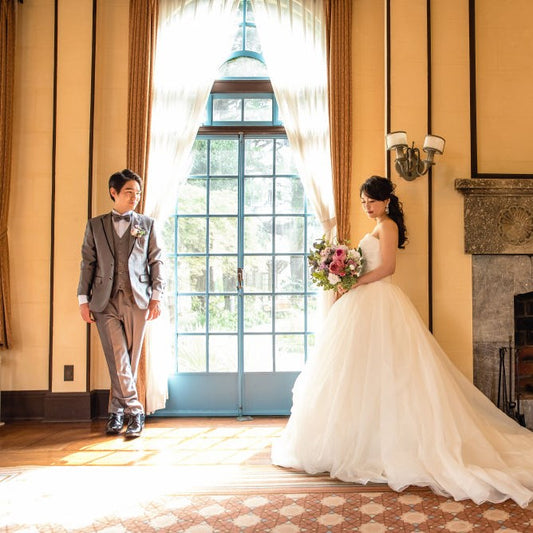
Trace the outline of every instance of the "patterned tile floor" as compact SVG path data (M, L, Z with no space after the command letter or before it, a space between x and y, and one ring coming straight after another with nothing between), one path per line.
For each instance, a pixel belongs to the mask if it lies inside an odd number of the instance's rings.
M240 532L275 533L360 531L369 533L434 531L451 532L533 532L533 506L524 510L512 502L477 505L468 500L460 502L437 496L427 489L413 487L399 494L382 485L363 486L339 482L326 476L311 476L270 466L269 458L270 444L286 422L284 418L258 418L242 424L231 419L151 419L142 437L134 442L102 435L103 422L87 424L6 424L0 431L0 531L19 532L174 532L205 533Z

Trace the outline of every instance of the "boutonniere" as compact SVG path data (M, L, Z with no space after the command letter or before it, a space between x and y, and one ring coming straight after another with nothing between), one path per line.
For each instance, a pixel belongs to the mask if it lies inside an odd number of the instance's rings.
M143 236L146 234L146 230L139 225L133 225L131 229L131 234L133 237L138 238Z

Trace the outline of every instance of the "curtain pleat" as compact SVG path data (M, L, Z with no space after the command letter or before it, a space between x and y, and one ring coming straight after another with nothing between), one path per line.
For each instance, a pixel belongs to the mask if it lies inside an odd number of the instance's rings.
M296 166L307 196L326 233L331 236L336 234L336 222L331 174L330 135L329 131L325 15L321 0L252 0L261 45Z
M298 172L308 198L328 238L333 238L338 234L332 178L330 123L328 100L328 78L326 22L323 0L252 0L258 32L278 105ZM323 291L319 301L320 315L325 316L333 302L332 291Z
M129 89L127 127L127 167L140 175L146 181L147 177L148 155L148 150L150 134L150 125L152 82L156 34L157 28L158 0L130 0L129 84ZM144 195L139 208L144 209Z
M157 27L157 39L153 70L149 141L150 156L146 176L144 213L154 218L160 229L174 210L179 187L188 178L191 162L191 151L199 128L203 121L207 101L220 65L230 53L235 29L234 22L238 0L159 0ZM146 411L151 412L164 407L168 392L168 376L172 367L172 347L174 333L168 307L163 301L161 317L151 323L147 331Z
M330 127L332 176L337 226L337 235L340 240L350 239L350 207L352 140L352 79L351 56L352 7L352 0L324 0L324 8L326 19L326 29L328 72L329 115Z
M129 45L129 78L127 144L127 167L140 175L144 180L144 189L146 190L147 182L148 153L150 133L151 92L157 23L158 0L130 0ZM146 409L147 354L145 341L143 343L137 378L137 387L139 399ZM145 194L138 209L144 211Z
M7 231L11 175L14 79L15 43L16 15L16 0L0 0L0 349L7 349L11 347L12 341L12 335L10 321L10 293L9 270L9 251Z

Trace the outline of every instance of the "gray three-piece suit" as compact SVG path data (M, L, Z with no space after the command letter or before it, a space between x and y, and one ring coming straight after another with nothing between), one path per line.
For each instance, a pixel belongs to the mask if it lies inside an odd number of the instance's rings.
M111 389L109 413L135 414L144 411L137 394L136 379L146 321L147 310L153 291L161 294L163 289L162 254L152 218L133 212L128 230L120 237L114 229L111 212L88 220L82 247L82 257L78 295L87 295L90 309L94 316L110 373Z

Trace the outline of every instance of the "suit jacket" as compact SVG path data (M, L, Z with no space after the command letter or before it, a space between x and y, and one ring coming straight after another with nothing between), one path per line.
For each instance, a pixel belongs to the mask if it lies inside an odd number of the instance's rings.
M77 294L88 296L90 309L94 312L103 312L109 300L113 286L115 261L114 254L113 234L114 230L111 212L88 220L82 247L82 257L79 284ZM152 292L156 290L162 293L164 286L162 253L154 226L154 219L144 215L133 212L130 227L127 231L129 238L129 251L128 264L129 276L135 301L139 308L146 309L151 298ZM144 233L138 236L132 235L131 229L140 228Z

